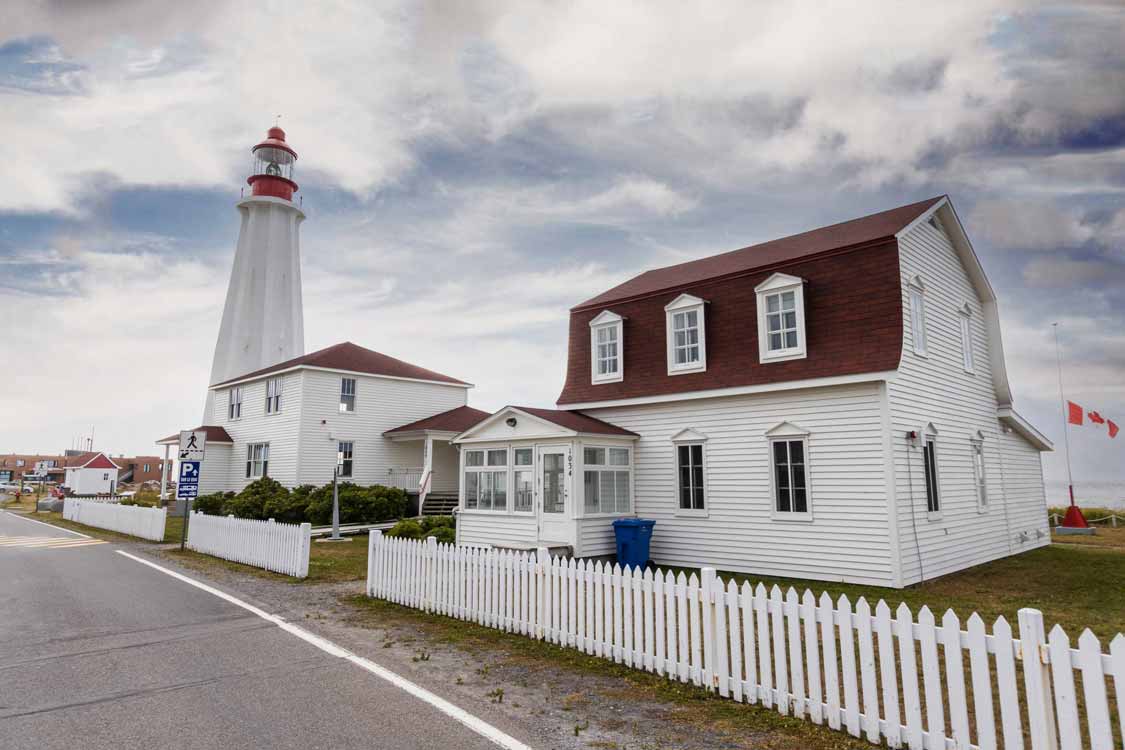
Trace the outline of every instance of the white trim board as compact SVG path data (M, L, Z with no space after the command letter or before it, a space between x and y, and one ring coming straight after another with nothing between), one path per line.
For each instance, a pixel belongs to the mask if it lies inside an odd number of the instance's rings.
M806 379L759 385L739 386L671 394L663 394L603 401L557 404L560 409L572 411L622 406L661 403L689 400L813 388L869 382L892 381L897 374L896 370L853 375Z
M424 383L459 388L469 389L475 387L472 383L454 383L443 381L387 375L305 364L299 364L279 370L252 376L245 376L209 386L208 390L220 390L245 383L257 381L300 370L309 370L392 380Z

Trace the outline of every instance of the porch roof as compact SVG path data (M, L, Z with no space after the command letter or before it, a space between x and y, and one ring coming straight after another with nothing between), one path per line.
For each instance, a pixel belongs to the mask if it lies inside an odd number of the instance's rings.
M233 444L232 438L222 426L208 425L204 425L195 428L191 431L205 431L207 443L216 444ZM167 444L178 445L179 441L179 432L156 441L156 444L161 445Z
M427 433L450 433L450 437L466 430L489 417L490 413L465 405L388 430L383 433L385 437L392 438L422 437Z

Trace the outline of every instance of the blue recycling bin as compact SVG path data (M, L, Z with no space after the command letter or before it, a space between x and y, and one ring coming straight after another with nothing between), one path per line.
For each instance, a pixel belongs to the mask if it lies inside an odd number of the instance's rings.
M622 518L612 522L615 530L617 562L623 566L644 567L649 559L650 542L655 524L655 520L632 518Z

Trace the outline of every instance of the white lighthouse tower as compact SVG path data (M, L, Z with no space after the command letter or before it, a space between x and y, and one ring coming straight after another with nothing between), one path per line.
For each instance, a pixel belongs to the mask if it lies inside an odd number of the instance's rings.
M298 154L286 143L284 130L276 126L268 129L267 138L252 148L253 162L248 182L252 195L236 204L241 216L241 225L209 382L213 385L304 354L304 340L299 241L299 226L306 216L292 199L299 186L293 181L293 168ZM207 424L213 421L210 390L203 422Z

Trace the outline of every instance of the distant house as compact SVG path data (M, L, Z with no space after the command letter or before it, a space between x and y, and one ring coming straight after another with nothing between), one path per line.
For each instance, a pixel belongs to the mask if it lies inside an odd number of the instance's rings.
M28 481L32 481L32 477L47 477L49 481L61 480L62 470L66 457L58 454L7 454L0 456L0 482L19 482L26 477Z
M119 456L113 459L120 468L119 483L140 484L148 482L159 482L161 478L161 472L164 467L164 460L158 456ZM168 465L170 471L172 463L170 461ZM169 479L173 478L169 474Z
M67 457L63 484L75 495L101 494L114 494L117 488L120 467L103 452L86 452Z
M657 519L651 557L662 566L702 566L755 574L902 586L1050 543L1040 455L1051 442L1015 412L1003 354L995 295L948 197L940 197L794 236L641 274L571 309L567 379L554 411L509 406L452 439L461 448L458 542L518 547L565 545L581 557L613 551L613 519L633 515Z
M211 385L208 402L212 408L206 424L198 428L207 432L205 460L201 468L199 492L236 491L264 475L289 486L330 483L339 458L341 480L364 485L382 484L437 498L445 495L455 504L458 485L458 458L449 441L468 426L488 415L465 405L470 384L347 342ZM160 439L157 444L176 446L179 434Z

